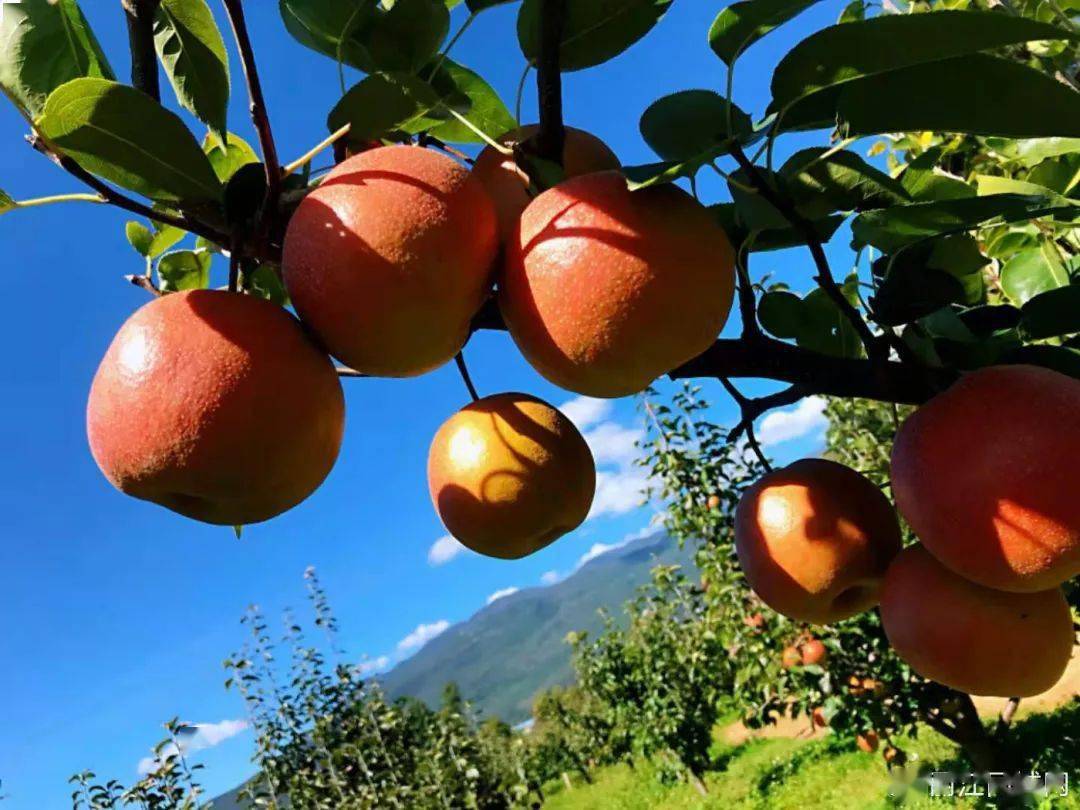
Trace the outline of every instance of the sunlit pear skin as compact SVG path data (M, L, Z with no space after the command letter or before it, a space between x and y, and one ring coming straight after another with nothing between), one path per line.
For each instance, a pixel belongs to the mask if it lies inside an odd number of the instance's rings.
M298 207L289 224L284 246L283 267L287 290L300 317L332 354L350 367L373 376L405 377L422 374L451 360L467 340L471 320L490 291L498 244L495 209L482 185L462 165L432 150L411 146L389 146L368 150L341 163Z
M592 504L596 481L594 458L580 433L569 419L547 403L525 394L505 393L480 399L459 411L442 425L431 444L428 463L429 488L435 508L448 531L464 545L481 554L502 559L517 559L536 552L583 523Z
M344 432L344 397L331 360L310 341L295 318L278 306L260 298L219 291L199 290L165 295L143 306L123 325L107 351L92 384L87 411L88 438L92 454L107 479L121 491L206 523L237 526L263 522L299 504L323 482L336 461Z
M726 235L707 209L678 187L668 184L631 192L619 172L601 172L571 179L538 196L523 213L516 236L510 240L497 298L512 338L532 366L557 386L585 395L610 398L639 393L658 377L702 353L713 343L730 313L734 288L733 253Z
M1019 365L991 367L972 372L916 411L901 427L892 451L891 476L897 507L925 547L949 568L972 581L1001 590L1025 592L1051 589L1080 573L1080 380L1040 367Z
M922 676L970 694L1003 697L1024 697L1039 694L1054 685L1064 673L1074 645L1074 630L1069 606L1060 588L1028 593L1012 593L991 589L967 580L942 565L926 548L916 545L903 550L890 567L883 584L880 608L884 629L894 651Z
M472 170L474 175L486 188L495 205L501 237L505 240L513 235L518 220L532 199L529 193L529 178L512 157L503 154L489 145L480 153ZM593 134L567 126L563 158L563 170L566 178L602 171L619 169L621 164L618 158L606 144ZM497 140L503 146L512 146L534 136L538 129L537 124L510 131Z
M823 459L803 459L763 477L743 494L735 513L735 542L738 558L751 587L764 602L789 618L816 624L832 624L876 606L881 580L890 561L901 549L901 537L896 516L888 500L872 482L848 467Z

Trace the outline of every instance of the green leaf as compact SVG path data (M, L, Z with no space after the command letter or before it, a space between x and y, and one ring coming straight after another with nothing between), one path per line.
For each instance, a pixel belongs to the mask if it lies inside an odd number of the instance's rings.
M1018 161L1026 167L1034 166L1047 158L1080 152L1080 138L1071 138L1049 137L1041 138L1016 140L1003 138L987 138L986 145L1005 158Z
M927 260L928 246L921 250L908 250L894 256L884 256L874 262L874 273L880 280L875 293L869 303L878 323L888 326L897 326L917 320L953 303L959 303L965 299L965 286L952 274L931 266Z
M213 133L207 133L202 145L203 151L207 156L216 175L222 183L227 183L237 171L246 165L260 163L260 158L251 145L238 136L232 133L226 133L227 145L223 142L221 137Z
M165 254L158 263L157 268L161 290L165 292L173 292L196 289L206 289L210 282L210 270L213 258L211 253L185 250Z
M379 8L357 27L354 37L367 54L369 61L365 72L417 72L436 56L449 31L450 14L442 0L396 0L389 9Z
M566 16L560 51L560 67L565 73L598 65L619 55L646 35L666 13L673 0L566 0ZM535 63L539 57L541 10L541 0L525 0L519 14L517 26L519 43L526 58Z
M206 0L162 0L153 23L156 49L181 106L190 111L221 136L225 134L230 86L228 56L224 41Z
M0 189L0 215L8 212L18 207L17 202L2 189Z
M449 12L443 0L399 0L388 7L381 6L374 0L279 0L279 8L287 29L300 43L335 60L368 73L387 71L416 72L434 57L449 31Z
M439 96L430 85L413 76L375 74L365 78L351 88L332 110L328 118L328 128L332 133L347 124L351 124L350 137L359 140L380 138L393 131L412 132L428 129L441 121L432 112L442 105Z
M428 81L445 104L458 110L477 129L494 139L516 128L518 123L496 91L477 73L449 59L445 59L436 74ZM445 141L455 143L478 143L483 141L474 132L454 118L447 117L444 122L431 128L431 134ZM426 68L421 75L428 75Z
M1037 40L1074 38L1071 34L1055 26L1023 18L988 12L968 11L939 11L931 14L887 15L831 26L804 39L781 60L772 77L773 106L777 111L786 110L802 99L818 94L829 94L833 100L818 100L815 109L837 109L838 88L876 76L884 76L906 68L930 64L995 48ZM939 65L937 79L948 79L951 66ZM934 89L931 82L908 88L921 92Z
M1042 345L1031 345L1020 347L1009 355L1008 360L1014 363L1027 363L1043 366L1080 379L1080 351L1060 346Z
M1005 194L1000 195L911 204L861 214L851 224L856 247L871 245L889 253L929 237L966 231L991 220L1000 219L1006 222L1027 220L1053 213L1064 217L1080 213L1080 209L1058 207L1048 197Z
M115 78L99 44L75 0L23 0L17 4L1 4L0 10L0 87L12 100L32 117L39 115L48 95L59 86L75 78L88 77Z
M54 91L48 99L37 126L48 139L87 170L121 186L155 200L182 203L218 202L221 198L222 186L195 138L178 117L136 89L103 79L85 78L71 81Z
M188 234L183 230L173 226L161 226L155 223L153 230L139 221L129 221L126 225L125 233L129 242L136 251L145 258L154 259L158 257L181 241Z
M1052 200L1055 205L1066 207L1077 203L1065 197L1044 186L1031 182L993 175L976 175L976 180L979 196L988 196L1004 194L1033 195L1040 195Z
M125 232L128 240L132 247L143 257L149 257L150 252L153 239L153 233L148 227L141 223L136 221L129 221L126 225Z
M747 48L773 30L815 4L819 0L745 0L735 3L722 10L711 25L708 36L711 49L730 67Z
M1042 339L1080 332L1080 284L1061 287L1043 292L1031 298L1022 307L1022 328L1029 338Z
M800 347L826 354L845 357L857 357L861 352L861 345L858 337L850 323L823 290L817 288L804 298L786 291L771 291L765 294L759 302L758 317L764 329L779 338L794 339Z
M646 142L665 161L690 161L704 154L715 154L717 150L733 138L745 138L753 131L753 124L749 116L736 106L730 105L721 95L709 90L686 90L663 97L650 105L641 118L640 131ZM727 127L730 114L731 130Z
M911 67L854 83L843 88L835 111L849 135L928 130L983 135L1028 137L1080 134L1080 94L1042 72L1008 60L976 53L941 63Z
M866 19L866 12L867 6L865 0L852 0L843 10L838 20L838 24L849 23Z
M1045 292L1067 286L1070 280L1067 271L1049 257L1042 247L1022 250L1005 263L1000 274L1000 281L1003 291L1015 305L1023 307L1028 301Z
M784 179L798 210L809 219L818 219L837 211L861 211L888 207L909 202L911 197L899 182L872 166L855 153L848 150L833 152L824 148L811 148L795 153L778 172Z
M911 197L920 201L946 200L977 196L976 189L957 177L947 174L938 167L943 151L941 147L935 147L927 151L908 164L899 179L901 184Z
M290 302L288 294L282 280L280 268L270 264L264 263L257 266L253 272L245 274L244 278L248 289L259 296L268 299L281 306L289 306Z

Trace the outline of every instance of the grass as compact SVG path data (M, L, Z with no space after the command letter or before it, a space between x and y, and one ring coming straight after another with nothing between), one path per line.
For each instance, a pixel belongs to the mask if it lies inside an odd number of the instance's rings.
M714 750L717 767L703 776L710 796L701 798L688 783L662 784L648 762L614 766L596 772L592 785L576 782L569 791L561 783L549 785L545 810L720 810L803 810L808 807L823 810L873 810L900 807L916 810L947 807L964 808L991 807L1080 808L1080 787L1066 798L1029 798L1026 803L1004 798L997 800L929 797L926 786L916 786L899 796L879 754L860 753L853 745L827 736L812 741L774 738L752 740L734 747L717 744ZM1080 780L1075 767L1080 761L1080 700L1051 713L1027 716L1018 723L1013 735L1022 750L1034 753L1025 760L1039 770L1065 771ZM962 769L955 745L929 729L921 729L917 738L900 741L910 758L909 768L925 772L941 769Z

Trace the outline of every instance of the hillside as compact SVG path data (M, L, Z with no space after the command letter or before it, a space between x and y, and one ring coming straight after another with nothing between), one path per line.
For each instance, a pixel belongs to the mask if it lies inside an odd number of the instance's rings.
M563 639L574 630L597 631L603 624L597 611L604 606L621 619L621 605L632 597L637 588L648 581L650 569L659 564L692 564L692 549L679 549L677 543L661 531L593 559L565 580L552 586L523 590L498 600L442 634L381 678L390 696L408 695L436 705L446 681L456 681L465 697L475 703L485 716L496 715L513 724L529 718L532 698L541 689L571 681L570 649Z

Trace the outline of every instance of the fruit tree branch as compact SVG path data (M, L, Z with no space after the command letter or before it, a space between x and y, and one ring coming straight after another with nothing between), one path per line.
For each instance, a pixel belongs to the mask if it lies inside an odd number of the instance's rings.
M565 137L565 128L563 120L562 85L560 54L566 15L566 0L540 0L541 29L540 48L537 65L537 81L539 104L539 127L535 141L536 153L542 159L562 165Z
M160 77L154 41L154 18L162 0L121 0L127 24L131 57L131 84L157 101L160 101Z
M39 135L30 135L27 140L33 148L43 154L67 172L97 192L108 203L153 221L185 230L219 244L227 244L229 236L185 216L175 216L153 209L122 194L82 168L79 164L69 157L61 154L53 149Z
M728 441L734 444L742 433L746 433L748 444L766 471L771 472L773 468L764 453L755 435L753 423L760 415L773 407L778 407L783 404L790 404L801 399L805 395L800 387L794 386L778 394L755 400L748 399L725 377L718 378L722 385L737 403L741 412L741 420L728 435ZM771 400L777 400L777 405L771 404Z
M815 394L848 398L860 398L905 404L923 404L954 381L957 373L944 369L930 369L889 360L879 363L865 359L839 357L818 353L762 335L758 340L720 339L702 354L667 375L672 379L712 377L769 379L801 387L804 396ZM473 320L473 329L505 330L506 326L494 300L489 300Z
M242 0L222 0L231 25L240 55L250 100L250 113L259 138L267 182L267 197L264 212L266 216L275 216L282 186L282 172L254 55L254 51L247 27L243 7Z
M731 151L733 157L746 174L747 178L758 193L779 212L803 237L810 251L817 269L816 281L854 328L870 357L878 360L887 359L888 352L875 337L866 322L844 295L833 277L823 245L812 224L801 215L794 206L770 185L738 144L733 144Z

